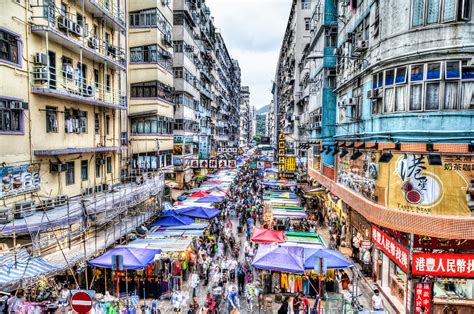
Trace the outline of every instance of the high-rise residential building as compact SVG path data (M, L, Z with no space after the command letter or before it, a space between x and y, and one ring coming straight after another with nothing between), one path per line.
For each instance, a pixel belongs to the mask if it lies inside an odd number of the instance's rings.
M251 127L250 104L250 91L249 86L242 86L240 92L240 98L241 96L240 103L240 147L247 147L251 139L250 136Z
M435 313L445 311L462 312L472 304L472 279L466 279L464 264L473 259L474 219L472 215L474 208L474 146L473 142L474 66L472 60L473 5L471 1L456 0L434 1L407 0L377 1L339 1L336 12L332 1L322 1L313 18L315 24L314 39L323 49L315 59L316 51L308 55L311 72L321 69L323 76L315 79L315 106L310 102L310 124L319 123L310 133L316 145L310 149L308 167L310 177L328 191L316 196L316 203L325 204L321 210L336 213L345 242L373 243L370 267L376 285L399 313L420 312L422 306L415 297L421 283L432 297L430 308ZM333 43L333 17L337 17L337 43ZM336 82L332 80L334 60L331 51L336 58ZM451 304L447 295L457 301ZM320 112L322 117L311 121ZM325 32L325 39L317 37Z
M174 164L178 186L182 187L193 178L194 172L189 166L189 159L207 159L216 157L219 147L237 148L238 142L238 128L240 92L240 68L237 61L231 58L222 36L215 27L211 13L204 0L174 0L173 5L173 39L174 55L173 60L175 107L174 146Z
M72 265L76 262L94 255L155 214L160 206L155 206L163 184L162 176L140 177L139 185L127 175L127 125L127 94L126 7L124 1L61 1L49 0L27 1L19 0L2 3L5 14L0 16L0 74L3 79L0 85L0 154L1 170L0 196L2 203L0 210L0 237L7 248L17 247L26 248L34 255L40 255L59 265Z
M174 99L173 92L173 50L172 33L173 13L171 1L154 0L136 1L128 0L128 44L127 49L129 65L128 70L128 82L130 89L130 96L128 116L129 120L129 146L128 155L130 160L128 171L132 176L140 176L144 173L155 172L160 169L172 172L173 160Z
M307 140L306 126L300 120L301 116L304 116L307 111L308 101L308 94L304 88L305 81L308 79L308 69L304 67L304 56L308 49L311 36L311 19L316 0L293 0L290 13L281 48L275 76L275 82L271 92L274 94L274 105L276 105L278 132L286 135L287 152L302 157L306 157L306 150L299 149L299 144Z

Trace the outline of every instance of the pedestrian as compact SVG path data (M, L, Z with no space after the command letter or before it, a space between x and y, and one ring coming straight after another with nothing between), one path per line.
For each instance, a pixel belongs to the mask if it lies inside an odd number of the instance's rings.
M372 309L375 311L383 311L384 309L383 300L381 296L380 295L380 291L377 289L374 290L374 294L372 297Z
M244 291L245 283L245 271L242 266L243 265L239 264L237 270L237 279L239 291L239 293L242 291Z
M288 314L289 308L288 299L287 297L283 297L281 306L279 308L277 313L280 314Z
M238 294L237 290L235 286L232 286L232 287L227 296L228 305L228 309L229 313L238 313L238 307L239 303Z
M293 310L294 314L299 314L300 312L301 301L299 297L298 293L294 295L293 302Z

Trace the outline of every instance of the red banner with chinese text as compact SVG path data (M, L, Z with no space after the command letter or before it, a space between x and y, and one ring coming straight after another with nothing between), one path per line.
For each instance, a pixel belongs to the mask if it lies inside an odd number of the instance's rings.
M372 239L373 243L385 253L393 261L405 272L408 273L408 250L401 245L395 241L388 235L375 226L372 226Z
M449 277L474 277L474 254L462 254L440 253L413 253L412 268L412 274L417 275L425 275Z
M430 284L426 283L419 283L416 285L415 292L415 314L422 313L431 313L430 309L431 307L431 288Z

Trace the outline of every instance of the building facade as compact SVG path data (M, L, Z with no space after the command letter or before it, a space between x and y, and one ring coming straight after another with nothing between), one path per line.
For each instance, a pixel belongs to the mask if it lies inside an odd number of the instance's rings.
M149 172L155 172L162 168L172 172L173 162L174 99L173 88L173 64L172 33L173 13L170 1L152 0L145 1L128 1L129 16L128 35L128 79L130 95L128 118L129 118L129 148L130 174L134 176Z
M300 119L304 120L308 105L308 97L304 85L307 78L308 69L304 68L304 57L309 47L311 32L311 19L316 0L293 0L290 13L281 48L275 76L275 81L272 91L274 98L274 102L278 127L278 131L286 135L287 153L301 157L306 157L306 150L300 149L299 145L307 140L306 125Z
M61 265L70 265L94 255L157 213L163 178L159 175L142 178L139 186L127 174L128 125L126 5L124 1L39 1L10 1L2 8L10 13L0 16L1 43L0 74L5 78L0 85L0 156L2 177L0 195L2 202L0 213L2 249L27 248L31 254L44 256Z
M231 58L223 38L214 25L210 10L206 5L204 0L193 1L189 0L175 0L173 4L173 32L174 54L173 60L174 82L175 112L174 143L174 163L177 183L180 188L193 179L194 171L189 166L189 161L193 159L204 159L215 158L219 147L238 147L238 128L240 92L240 68L237 61Z
M251 139L250 135L251 127L251 119L250 96L250 91L249 86L242 86L240 93L241 97L240 110L240 147L245 148L243 147L248 147L249 143Z
M308 56L311 72L333 74L334 64L336 70L335 83L326 76L315 80L319 86L315 88L316 106L310 105L310 122L312 112L320 112L319 125L309 133L316 143L309 151L308 170L311 178L325 189L317 198L322 209L336 213L347 243L361 241L374 247L371 258L371 272L377 285L395 309L402 313L421 311L421 306L429 306L435 314L445 311L472 312L473 294L473 271L451 266L466 264L473 259L472 244L474 238L473 207L473 109L474 67L472 61L473 8L470 1L432 1L404 0L400 1L339 1L337 11L332 6L333 1L320 1L321 9L313 17L316 26L313 35L316 42L313 54ZM420 303L418 291L426 291L433 299L425 304ZM333 43L334 16L337 16L337 44ZM324 40L317 37L320 28L330 31Z

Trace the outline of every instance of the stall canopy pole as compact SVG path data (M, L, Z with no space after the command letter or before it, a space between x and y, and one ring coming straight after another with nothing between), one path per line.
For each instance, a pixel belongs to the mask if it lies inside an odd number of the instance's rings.
M321 313L321 288L322 284L321 280L323 271L323 258L321 257L319 257L320 261L320 267L319 278L318 295L318 313Z

